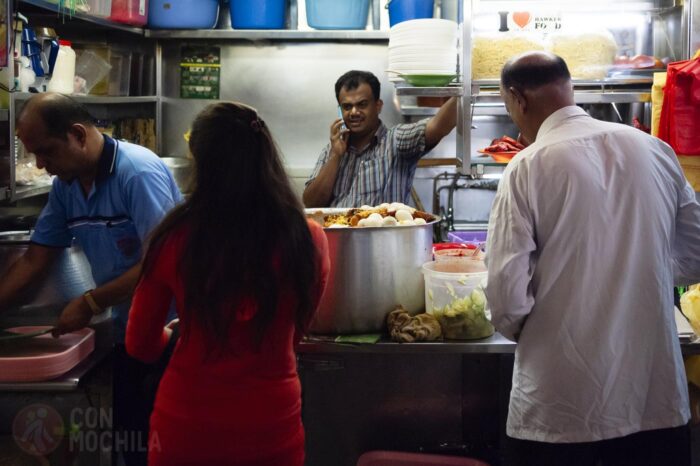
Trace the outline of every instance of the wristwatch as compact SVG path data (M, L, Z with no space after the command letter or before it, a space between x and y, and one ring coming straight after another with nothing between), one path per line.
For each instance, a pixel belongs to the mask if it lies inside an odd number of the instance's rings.
M85 301L88 305L94 315L100 314L105 310L99 306L95 300L91 292L94 290L87 290L83 295L83 297Z

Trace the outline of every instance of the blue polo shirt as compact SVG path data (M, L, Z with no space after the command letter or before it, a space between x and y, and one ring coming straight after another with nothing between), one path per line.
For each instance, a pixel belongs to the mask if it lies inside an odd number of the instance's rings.
M48 201L37 222L32 238L33 243L53 247L69 247L74 239L82 247L91 266L93 278L98 286L117 278L137 263L142 257L143 245L149 233L164 217L170 209L182 200L181 194L169 170L159 157L144 147L123 141L117 141L104 134L104 148L100 157L96 178L87 197L84 195L79 181L63 182L55 176ZM115 341L123 343L130 302L126 302L112 308L115 330Z

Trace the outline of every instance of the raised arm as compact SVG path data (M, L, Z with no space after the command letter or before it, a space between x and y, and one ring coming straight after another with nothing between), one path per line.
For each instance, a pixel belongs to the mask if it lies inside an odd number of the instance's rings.
M329 207L332 196L333 190L338 173L341 161L347 150L347 144L349 136L349 132L342 129L343 120L338 119L333 122L330 131L330 146L328 150L321 154L318 162L311 179L307 184L303 194L303 201L306 207Z
M436 115L428 121L425 132L426 150L430 150L435 146L448 134L454 129L457 119L457 97L451 97L440 109Z

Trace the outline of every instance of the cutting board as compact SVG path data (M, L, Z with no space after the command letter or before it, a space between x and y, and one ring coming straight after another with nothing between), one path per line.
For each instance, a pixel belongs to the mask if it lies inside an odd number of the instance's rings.
M29 382L50 380L65 374L84 360L93 352L95 343L94 331L88 327L80 330L63 335L59 338L53 338L50 333L28 339L0 342L0 382ZM48 329L48 326L27 326L10 328L5 330L20 333L32 333Z

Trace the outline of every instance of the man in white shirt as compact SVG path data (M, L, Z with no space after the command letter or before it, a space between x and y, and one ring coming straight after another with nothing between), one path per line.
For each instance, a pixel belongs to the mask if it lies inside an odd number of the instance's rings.
M538 52L517 56L503 67L500 91L510 115L530 144L507 165L491 211L488 235L488 298L495 327L506 337L518 342L507 425L509 464L535 465L690 465L689 412L687 385L673 313L673 285L700 281L700 208L671 148L663 142L629 126L594 120L574 104L572 82L564 60L554 55Z

